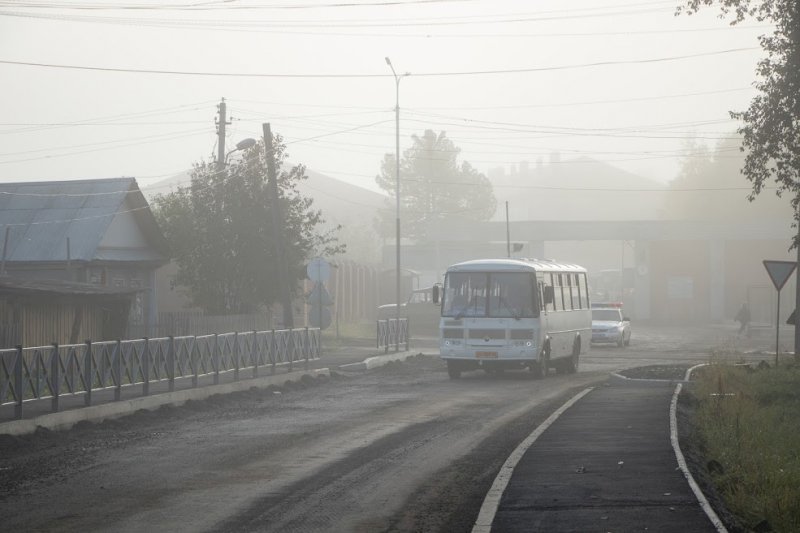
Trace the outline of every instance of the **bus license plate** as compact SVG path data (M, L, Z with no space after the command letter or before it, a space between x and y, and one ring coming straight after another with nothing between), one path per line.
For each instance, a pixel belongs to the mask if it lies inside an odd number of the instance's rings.
M476 358L497 358L498 356L498 352L494 351L477 351L475 354Z

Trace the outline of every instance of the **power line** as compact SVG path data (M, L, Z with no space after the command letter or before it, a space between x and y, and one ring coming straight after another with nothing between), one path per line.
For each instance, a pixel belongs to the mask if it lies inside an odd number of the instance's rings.
M62 127L80 126L85 124L90 125L99 125L109 123L115 120L122 119L128 119L138 117L145 117L153 115L161 115L172 114L196 110L201 106L209 104L212 100L205 101L188 104L132 113L117 114L90 118L74 121L67 121L63 122L42 124L40 127L38 124L30 124L35 128L0 131L0 134L13 133L22 133L44 129L48 129Z
M370 7L379 6L396 6L445 3L461 3L472 2L478 0L387 0L367 2L338 2L319 4L290 4L268 5L231 5L229 0L221 0L217 2L211 2L184 4L162 4L158 5L146 4L128 4L86 3L82 4L55 2L0 2L0 8L3 4L18 7L31 8L86 10L121 10L144 11L165 11L169 10L190 11L248 10L263 9L275 9L290 10L332 8Z
M41 156L37 157L0 161L0 165L46 159L51 159L95 152L106 149L112 149L121 148L156 142L160 142L188 137L206 133L208 129L204 128L178 133L171 133L146 137L140 142L129 142L126 144L122 144L107 148L102 148L76 151L67 153ZM20 153L27 153L39 151L40 150L33 150L29 152L17 152ZM128 142L127 141L110 141L108 142ZM57 149L69 149L66 147ZM99 144L107 144L105 143L96 143Z
M349 79L358 78L390 78L392 74L371 74L363 73L341 74L291 74L247 73L199 71L185 71L146 69L137 69L72 65L4 60L0 60L0 64L35 67L107 72L190 76L201 76L275 78ZM543 67L536 67L509 69L413 73L412 77L436 77L511 74L554 71L609 66L658 63L735 53L747 51L761 50L757 47L744 47L716 51L665 57L631 60L604 61L578 64Z
M639 97L630 97L614 99L596 100L568 102L554 103L530 104L499 105L497 106L458 106L448 107L444 106L432 107L403 108L407 111L444 110L484 110L507 109L543 108L558 107L569 107L581 105L614 104L612 103L627 103L639 101L647 101L719 94L731 92L748 91L753 91L753 87L740 87L735 88L666 95L659 95Z

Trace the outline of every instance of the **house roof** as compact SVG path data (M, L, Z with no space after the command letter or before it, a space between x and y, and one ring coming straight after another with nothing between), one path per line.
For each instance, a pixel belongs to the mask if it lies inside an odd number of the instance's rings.
M8 228L9 241L6 250L6 262L31 262L64 261L66 257L66 242L69 237L71 261L89 261L97 259L132 260L127 257L98 257L98 247L115 217L121 213L130 213L151 247L140 260L167 260L168 246L134 178L123 177L92 180L9 183L0 183L0 225ZM0 240L6 236L0 232Z
M34 293L67 295L74 296L109 296L121 298L131 298L137 289L125 288L106 287L94 284L60 280L50 280L28 279L6 276L0 276L0 294L29 294Z

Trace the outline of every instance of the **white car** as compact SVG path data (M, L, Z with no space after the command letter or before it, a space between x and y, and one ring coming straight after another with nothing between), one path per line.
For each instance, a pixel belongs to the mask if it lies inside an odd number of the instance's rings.
M631 327L629 318L625 317L620 307L592 307L592 335L591 342L596 343L615 343L621 347L630 345Z
M407 302L400 304L400 317L409 319L409 327L412 335L439 336L440 305L433 303L432 293L433 287L413 290ZM378 307L378 319L383 320L397 317L397 304L385 304Z

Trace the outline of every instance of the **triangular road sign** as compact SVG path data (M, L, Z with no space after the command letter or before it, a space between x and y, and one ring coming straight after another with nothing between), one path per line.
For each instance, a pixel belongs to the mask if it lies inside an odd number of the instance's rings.
M764 265L777 291L780 291L796 267L797 263L788 261L763 260Z

